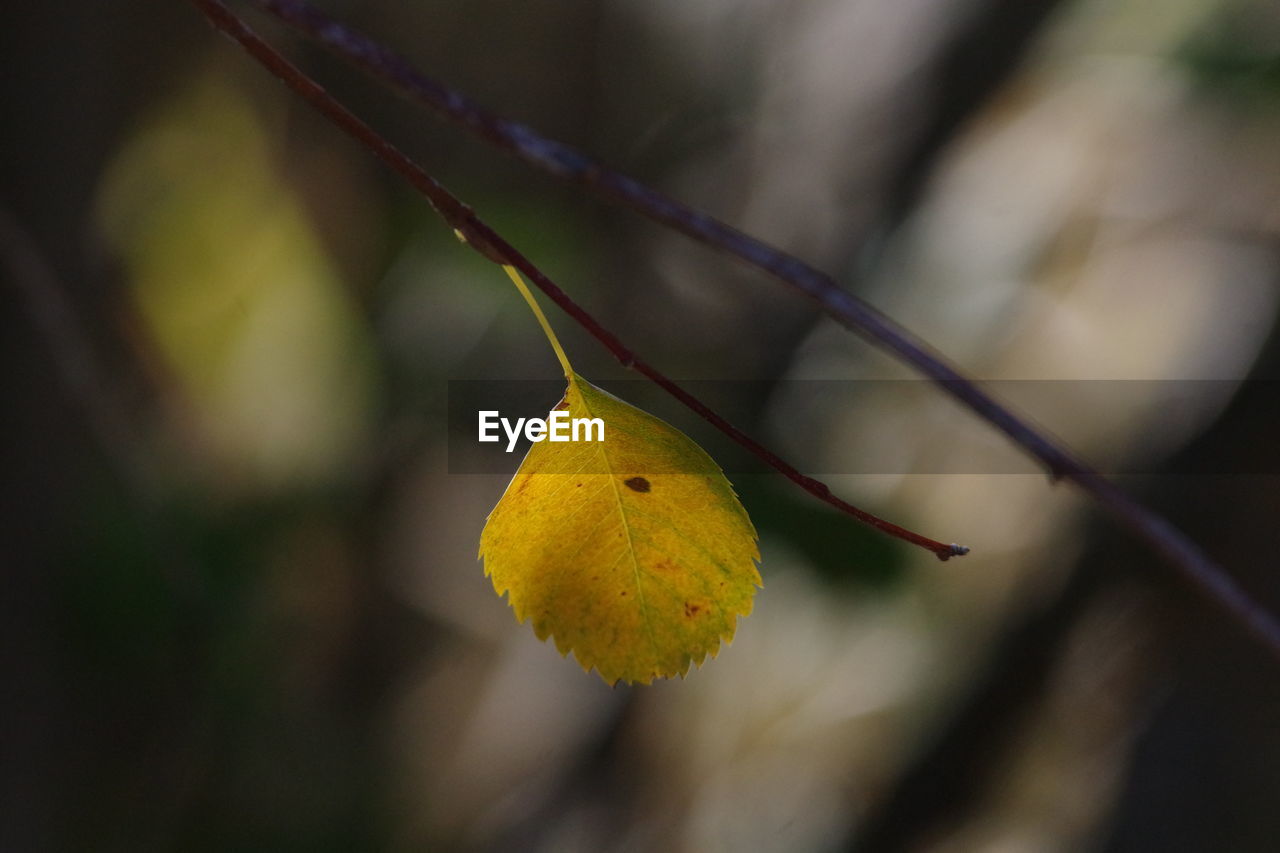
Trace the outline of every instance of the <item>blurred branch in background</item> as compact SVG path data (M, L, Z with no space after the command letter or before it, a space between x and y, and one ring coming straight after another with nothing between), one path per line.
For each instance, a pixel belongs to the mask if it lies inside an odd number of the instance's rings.
M33 238L7 209L0 207L0 260L5 278L18 296L17 303L26 310L28 319L48 348L48 354L55 365L65 394L79 409L102 453L111 462L115 476L128 485L128 494L143 506L150 506L157 497L155 475L148 465L136 424L116 382L107 375L94 351L91 339L82 327L74 303L52 268L38 252Z
M1280 659L1280 621L1242 589L1231 576L1179 530L1122 491L1064 446L1001 404L932 351L930 347L814 267L612 170L557 142L544 139L525 127L493 116L462 95L426 77L393 52L354 32L300 0L253 0L258 5L315 38L351 62L506 151L554 175L589 187L693 238L758 267L813 299L829 316L909 364L1044 464L1051 478L1067 480L1078 486L1115 520L1157 553L1209 601L1221 608ZM261 51L250 46L248 29L216 0L193 0L218 26L244 45L263 63ZM583 322L532 265L503 242L499 254L518 266L576 319ZM437 203L438 183L413 177L413 170L405 176L422 190L455 229L462 225L456 201ZM305 97L324 92L316 83L296 84L285 79ZM376 154L390 147L377 136L361 140ZM643 364L636 367L672 393L678 393ZM786 474L825 501L824 491L803 484L798 472ZM941 125L953 124L957 118L939 112ZM481 238L495 244L501 239L483 229ZM1025 22L1031 30L1040 18L1033 13ZM350 121L339 118L334 121L349 131ZM934 551L945 560L945 546ZM334 118L332 108L318 107Z

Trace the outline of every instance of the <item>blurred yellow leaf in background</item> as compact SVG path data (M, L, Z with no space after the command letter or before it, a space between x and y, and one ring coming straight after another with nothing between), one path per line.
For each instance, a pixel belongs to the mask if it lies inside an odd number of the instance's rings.
M483 529L479 553L499 595L506 593L519 621L530 619L540 640L553 635L561 654L572 652L586 671L594 667L606 682L650 682L656 677L682 675L733 638L737 617L750 614L755 589L760 583L755 528L719 467L698 445L670 425L610 395L571 373L564 402L571 418L598 418L604 421L604 441L535 442Z
M340 475L362 443L371 415L374 373L363 317L340 278L282 168L285 152L271 150L272 133L243 93L211 75L183 88L126 142L106 171L98 200L98 221L109 243L121 259L148 348L159 356L173 405L203 453L201 472L229 486L271 490L324 482Z

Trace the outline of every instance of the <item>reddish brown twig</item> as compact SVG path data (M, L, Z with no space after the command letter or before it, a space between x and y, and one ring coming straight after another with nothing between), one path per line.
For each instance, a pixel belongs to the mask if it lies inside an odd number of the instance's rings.
M842 512L885 533L934 553L941 561L968 553L968 548L954 544L944 544L877 517L833 495L825 484L804 474L725 420L679 385L639 357L562 290L539 269L412 160L337 101L321 87L259 37L219 0L192 0L213 25L237 42L255 59L339 127L353 137L411 183L453 229L484 257L500 265L513 265L604 346L624 365L645 376L743 447L807 491Z
M874 308L839 287L832 278L804 262L606 167L565 145L541 137L525 126L491 115L460 94L420 74L394 52L350 30L300 0L253 0L256 4L313 37L353 63L504 150L558 177L574 181L714 248L733 255L769 273L813 299L832 318L906 362L1003 433L1046 467L1052 479L1073 481L1118 522L1170 564L1199 593L1223 609L1280 659L1280 624L1220 566L1166 520L1133 499L1055 440L1010 411L915 337ZM825 486L796 472L780 471L826 502L865 521L862 512L833 497ZM570 305L574 304L522 259L514 263L567 312L591 329ZM654 379L619 343L616 348L597 336L622 361ZM218 7L248 33L244 25L215 0L192 0L203 9ZM934 551L943 559L964 549L945 545L946 551ZM689 406L687 395L659 382Z

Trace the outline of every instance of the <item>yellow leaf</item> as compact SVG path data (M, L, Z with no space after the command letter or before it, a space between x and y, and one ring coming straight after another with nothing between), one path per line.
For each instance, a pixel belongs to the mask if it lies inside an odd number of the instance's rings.
M572 652L586 671L594 667L606 682L649 682L656 677L682 675L733 637L737 618L750 613L755 589L760 583L755 529L720 468L701 448L675 428L597 388L570 371L566 397L557 408L567 407L570 418L601 418L604 423L604 441L535 442L490 517L481 536L480 555L499 595L506 593L519 621L530 620L539 639L553 636L562 655Z

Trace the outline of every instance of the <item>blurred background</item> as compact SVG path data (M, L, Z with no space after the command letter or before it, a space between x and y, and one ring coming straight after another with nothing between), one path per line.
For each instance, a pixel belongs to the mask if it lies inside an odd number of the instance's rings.
M773 475L733 476L761 535L763 588L731 647L682 681L611 689L516 622L475 559L480 528L510 475L450 473L449 381L555 379L558 367L527 309L498 270L457 243L421 199L208 27L188 3L66 1L7 5L0 31L0 347L3 351L0 546L0 848L6 850L1271 851L1280 833L1280 665L1067 488L1056 488L988 428L929 388L907 372L762 275L518 164L400 100L246 8L257 28L420 162L653 364L676 378L722 383L741 427L828 479L841 496L973 554L944 564L857 527ZM1280 610L1276 297L1280 270L1280 7L1265 0L732 0L533 3L349 0L320 4L499 113L527 123L823 268L1009 397L1100 465L1177 522L1274 611ZM605 382L629 375L561 314L550 315L581 374ZM689 413L655 396L640 401L719 453L724 444Z

